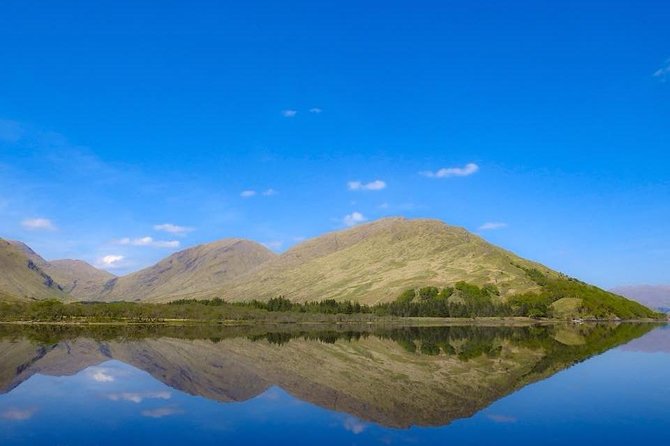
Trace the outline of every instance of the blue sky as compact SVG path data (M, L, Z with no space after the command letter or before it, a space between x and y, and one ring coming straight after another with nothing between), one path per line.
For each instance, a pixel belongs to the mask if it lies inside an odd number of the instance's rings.
M144 267L179 248L230 236L252 238L281 252L306 237L384 216L431 217L467 228L504 247L569 274L600 285L670 282L670 180L670 3L663 1L585 1L231 2L63 2L44 4L12 0L3 2L0 29L0 237L24 240L47 258L76 257L121 274Z

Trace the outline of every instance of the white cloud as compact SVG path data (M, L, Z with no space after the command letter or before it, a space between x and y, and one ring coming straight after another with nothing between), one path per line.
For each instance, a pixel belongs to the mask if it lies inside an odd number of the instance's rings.
M462 167L454 167L442 168L434 172L432 171L426 171L420 172L420 174L429 178L437 178L460 177L469 176L479 171L479 166L474 163L469 163Z
M358 212L355 211L350 214L346 215L343 219L344 224L347 226L354 226L367 220L367 219L362 213Z
M140 403L146 399L156 399L169 400L172 396L170 392L166 391L159 391L157 392L130 392L114 393L107 395L108 399L115 401L127 401L135 403Z
M653 77L657 78L663 82L665 82L670 75L670 59L668 59L665 63L665 65L653 73Z
M385 189L387 185L384 181L378 179L368 183L364 183L360 181L351 181L347 183L347 186L350 191L357 191L361 190L366 191L377 191Z
M141 412L142 416L153 418L161 418L167 416L184 413L183 411L176 407L162 407L158 408L149 410L145 410Z
M296 116L297 112L296 110L288 109L286 110L284 110L281 112L282 116L286 117L287 118L292 118Z
M32 408L22 409L14 408L10 408L0 413L0 418L7 420L14 421L24 421L30 419L38 409Z
M274 250L278 250L282 247L284 242L279 240L277 241L271 241L262 243L262 245L269 249Z
M270 188L262 192L262 195L265 196L273 196L278 194L278 190L277 192L275 189Z
M315 107L313 108L312 108L308 111L311 113L319 114L322 113L323 110L321 108Z
M125 257L121 255L106 255L100 259L98 263L103 267L108 268L116 268L121 267L120 262L122 262Z
M507 223L499 222L487 222L483 224L477 229L482 230L494 230L506 228L508 226Z
M355 434L360 434L366 429L367 425L363 422L353 417L347 417L344 422L344 428L349 431Z
M35 230L54 231L57 229L51 220L44 218L32 218L30 219L26 219L21 222L21 225L26 229L31 230Z
M163 248L177 248L181 246L181 242L177 240L165 240L167 241L155 240L149 236L144 237L131 239L127 237L117 240L116 243L121 245L138 246L144 247Z
M258 194L257 193L255 190L245 190L241 192L240 195L243 198L249 198L254 196Z
M176 235L184 235L193 231L194 231L194 228L182 226L177 225L169 223L154 225L153 230L165 232Z

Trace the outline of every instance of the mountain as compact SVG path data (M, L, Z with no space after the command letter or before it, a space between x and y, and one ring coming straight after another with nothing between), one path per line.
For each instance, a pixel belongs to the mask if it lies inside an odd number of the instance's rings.
M60 285L63 291L76 300L85 300L92 296L96 296L102 293L104 284L116 276L106 271L100 270L83 261L66 259L62 260L47 261L39 255L27 245L18 241L9 241L9 243L19 249L36 265Z
M62 299L66 296L62 286L58 283L37 263L32 260L23 249L4 239L0 239L0 300L15 299L48 299L53 298Z
M240 275L247 273L274 258L277 255L258 243L234 238L201 245L175 253L153 266L131 274L108 281L100 294L88 298L105 301L124 300L153 300L169 298L171 300L182 297L187 297L204 290L215 290L225 286Z
M461 228L450 226L438 220L421 219L387 218L308 240L279 255L252 241L234 238L201 245L175 253L153 266L122 277L113 277L86 264L69 261L47 262L25 245L15 242L31 263L77 300L167 302L179 299L202 299L218 297L230 301L267 300L280 295L295 302L330 299L354 301L365 304L392 302L408 289L454 287L448 297L450 303L509 304L529 315L568 318L628 319L656 317L650 310L639 304L571 278L491 244Z
M651 308L657 309L661 311L670 312L670 285L631 285L627 286L621 286L610 290L615 293L637 301Z
M495 284L503 295L539 290L538 285L530 279L522 268L536 268L547 274L557 274L539 264L527 261L491 244L461 228L449 226L438 220L387 218L345 230L331 233L306 241L265 263L262 267L236 278L217 290L202 289L196 296L217 296L234 301L254 299L266 299L282 295L292 300L301 302L326 299L351 300L369 304L393 300L406 288L432 286L441 287L463 281L479 285ZM157 295L159 300L169 300L169 297Z

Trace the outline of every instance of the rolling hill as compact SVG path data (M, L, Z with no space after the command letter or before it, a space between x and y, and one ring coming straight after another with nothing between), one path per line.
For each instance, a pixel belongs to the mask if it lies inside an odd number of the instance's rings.
M61 260L47 261L38 254L27 245L18 241L10 241L8 242L20 250L36 265L56 282L60 285L63 291L71 298L77 300L85 300L92 296L96 296L102 293L104 284L115 277L113 274L96 268L84 261L67 259Z
M217 290L225 286L237 277L244 274L277 256L259 243L233 238L201 245L178 252L150 267L123 277L115 278L106 283L101 293L89 296L89 300L113 301L118 300L159 300L170 296L168 300L172 300L176 297L197 293L207 290Z
M66 295L61 285L27 255L24 250L5 240L0 238L0 299L48 299L52 298L63 299Z

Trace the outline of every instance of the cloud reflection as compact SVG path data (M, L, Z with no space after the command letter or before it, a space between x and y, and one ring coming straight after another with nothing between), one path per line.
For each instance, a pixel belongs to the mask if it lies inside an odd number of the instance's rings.
M7 420L16 421L22 421L30 419L36 413L37 409L33 408L21 409L15 408L11 408L0 413L0 418Z
M107 398L113 401L127 401L135 403L140 403L146 399L158 399L167 400L171 398L171 392L165 391L158 391L156 392L130 392L112 393L107 395Z
M355 434L359 434L363 432L367 428L367 424L356 418L352 417L347 417L344 422L344 428L349 431Z
M153 418L160 418L177 414L185 412L177 407L171 406L166 407L162 407L154 409L145 410L141 412L142 416Z

